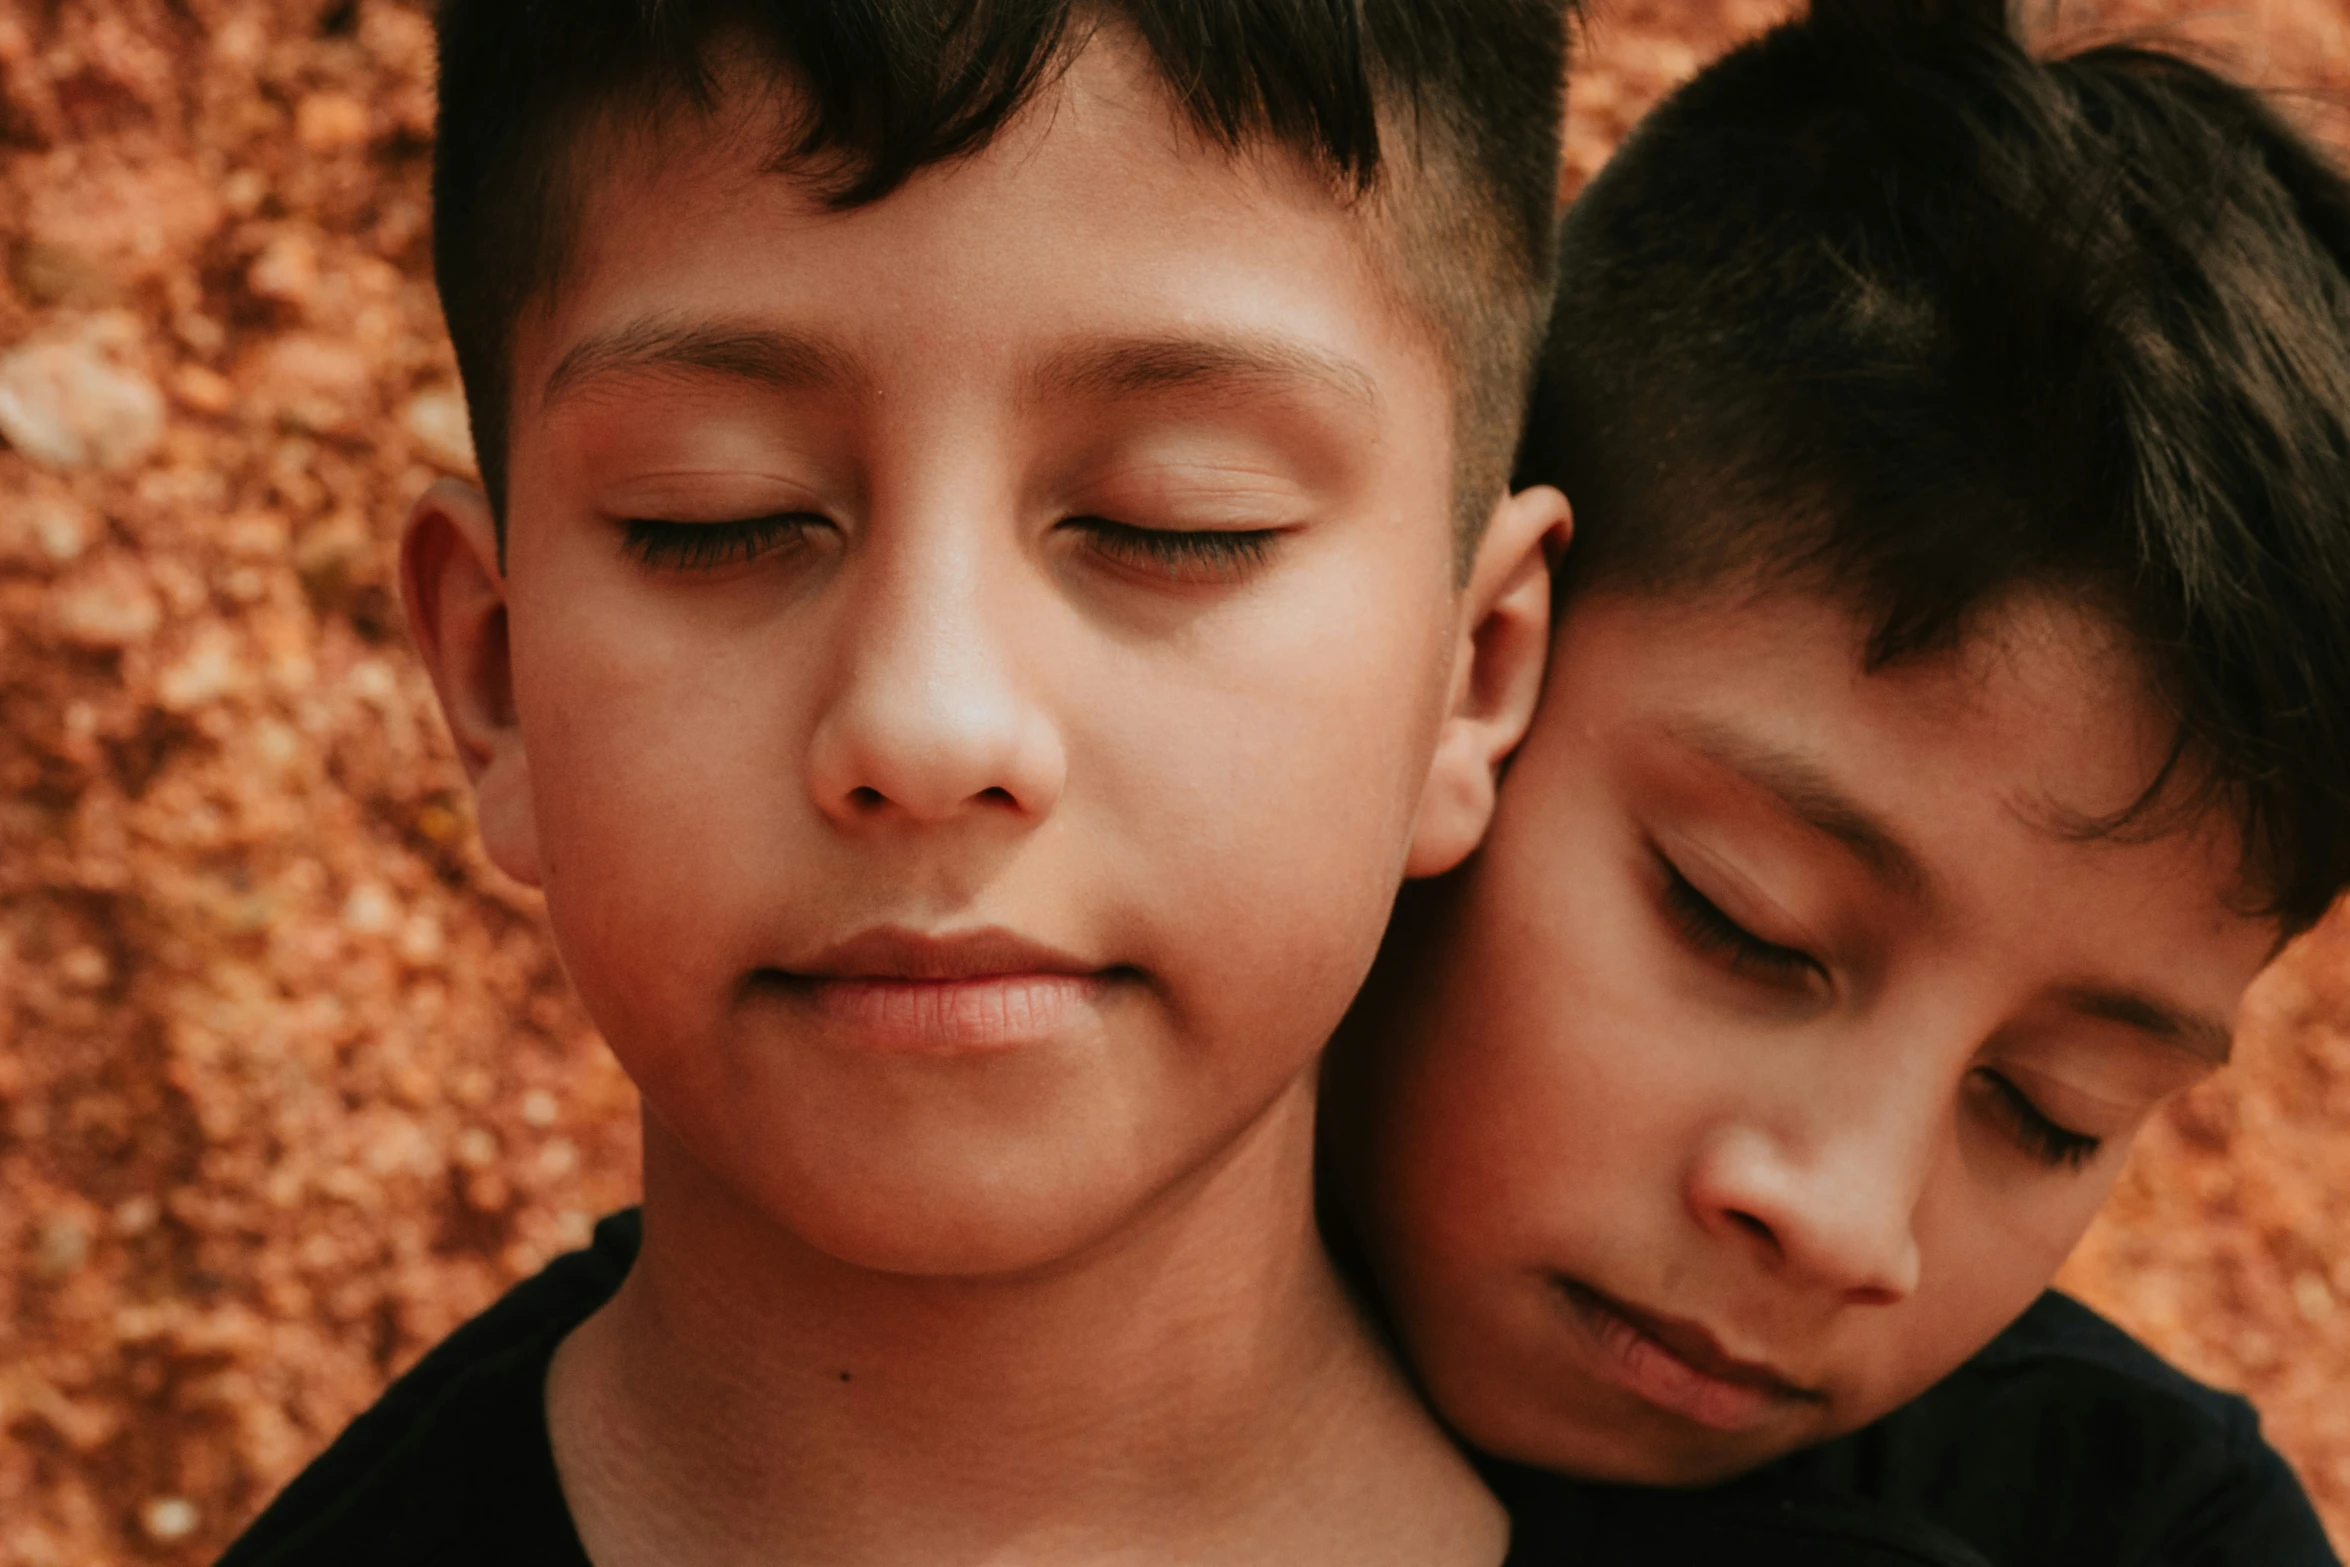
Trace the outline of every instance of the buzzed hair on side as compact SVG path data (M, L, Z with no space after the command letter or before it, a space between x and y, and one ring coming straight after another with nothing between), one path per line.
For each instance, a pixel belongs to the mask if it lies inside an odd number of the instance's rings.
M1503 489L1551 293L1568 31L1578 0L838 0L443 0L437 20L441 74L434 194L436 272L469 399L483 480L503 528L515 323L560 289L581 212L582 144L597 127L718 108L718 48L745 46L793 96L772 162L844 210L880 199L921 170L981 150L1045 86L1099 25L1124 27L1143 43L1184 115L1211 142L1237 151L1262 142L1293 152L1350 198L1379 201L1402 292L1433 324L1455 379L1456 506L1466 545Z
M1868 668L1947 652L2020 590L2052 591L2116 627L2177 722L2171 761L2131 811L2083 831L2156 831L2224 807L2241 832L2247 893L2290 934L2316 921L2350 882L2350 183L2255 94L2190 61L2147 47L2105 47L2039 61L2014 38L1999 0L1816 0L1809 13L1728 55L1659 108L1580 198L1565 220L1561 288L1518 475L1566 489L1579 521L1561 590L1683 593L1732 584L1817 590L1850 605L1866 627Z

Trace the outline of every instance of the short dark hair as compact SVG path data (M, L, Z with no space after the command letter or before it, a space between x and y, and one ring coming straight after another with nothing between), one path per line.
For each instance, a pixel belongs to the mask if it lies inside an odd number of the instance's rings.
M558 289L578 208L579 142L602 119L640 120L680 105L708 113L718 93L713 52L720 38L748 43L800 95L775 160L845 208L881 199L918 170L983 148L1104 21L1127 28L1148 48L1172 94L1201 133L1230 148L1261 140L1290 150L1325 173L1344 196L1369 195L1392 157L1384 130L1400 132L1420 173L1399 200L1400 273L1452 357L1461 510L1481 518L1504 484L1551 295L1568 23L1580 0L829 0L443 0L438 16L440 90L434 187L435 269L470 402L483 479L503 524L514 324L526 306Z
M2316 921L2350 877L2350 186L2258 96L2193 62L2145 47L2103 47L2043 62L2013 39L1998 0L1816 0L1809 13L1726 56L1654 112L1566 216L1561 288L1518 475L1566 488L1579 517L1561 594L1603 585L1668 593L1746 583L1821 590L1851 605L1867 628L1866 667L1949 651L2017 589L2055 590L2127 634L2178 725L2171 760L2131 811L2101 827L2161 830L2225 803L2242 832L2246 889L2289 933Z

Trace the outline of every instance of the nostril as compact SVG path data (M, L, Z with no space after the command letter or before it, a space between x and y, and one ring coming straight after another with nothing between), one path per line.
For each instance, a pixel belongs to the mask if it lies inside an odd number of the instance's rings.
M1727 1216L1739 1227L1765 1244L1775 1253L1781 1252L1782 1248L1778 1237L1770 1225L1758 1216L1741 1211L1731 1210Z
M992 786L982 791L976 798L991 805L1011 805L1015 803L1014 798L1009 790L1000 786Z
M885 804L885 798L880 791L869 786L857 786L851 792L850 798L853 805L861 809L870 809Z

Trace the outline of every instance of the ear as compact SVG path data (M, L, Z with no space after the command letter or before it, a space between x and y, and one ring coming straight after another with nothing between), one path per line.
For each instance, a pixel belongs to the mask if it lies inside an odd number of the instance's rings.
M498 867L519 881L538 886L540 869L528 764L515 714L506 596L496 523L489 501L479 487L443 478L418 499L406 524L401 551L401 585L410 633L429 671L458 755L476 792L476 814L485 849Z
M1417 816L1406 862L1407 877L1433 876L1454 868L1478 845L1491 821L1501 765L1524 736L1540 695L1549 644L1552 566L1568 544L1573 526L1568 501L1555 487L1535 486L1509 496L1498 506L1482 538L1471 570L1449 706Z

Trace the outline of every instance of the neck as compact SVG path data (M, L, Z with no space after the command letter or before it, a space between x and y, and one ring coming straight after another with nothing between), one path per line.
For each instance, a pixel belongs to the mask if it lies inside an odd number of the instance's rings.
M1286 1560L1493 1567L1505 1532L1497 1509L1412 1396L1338 1283L1316 1236L1311 1209L1311 1078L1294 1085L1230 1150L1079 1255L1019 1276L972 1279L877 1274L813 1252L733 1197L647 1116L644 1249L619 1295L561 1346L549 1384L549 1422L566 1494L592 1558L608 1567L645 1560L997 1563Z

